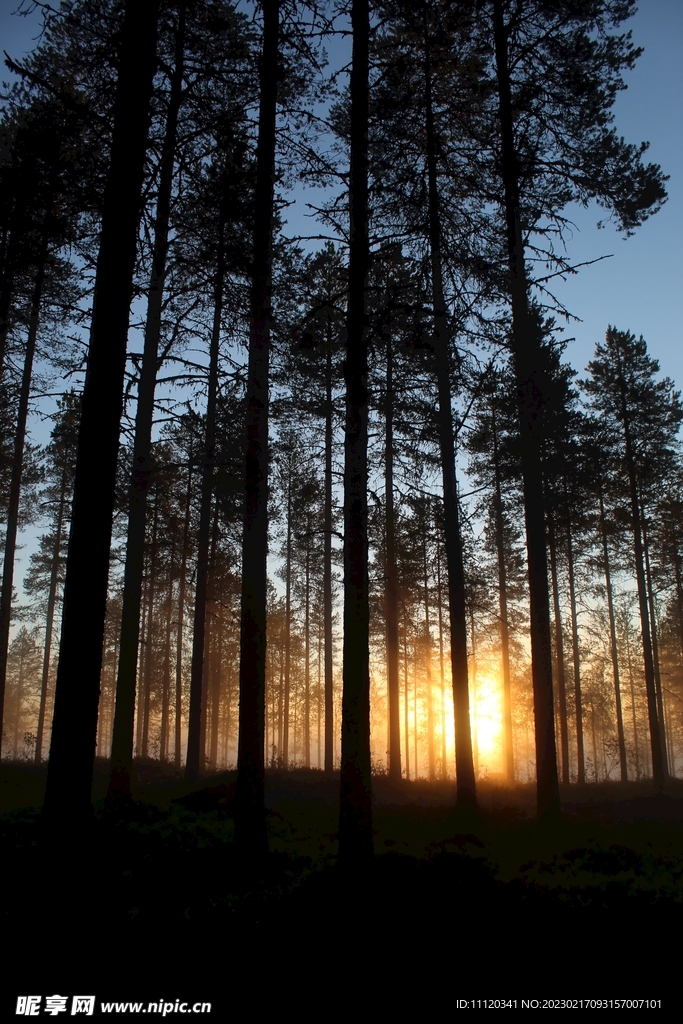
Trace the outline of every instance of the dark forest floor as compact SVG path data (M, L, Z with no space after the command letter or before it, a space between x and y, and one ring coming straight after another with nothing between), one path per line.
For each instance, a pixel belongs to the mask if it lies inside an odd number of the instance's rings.
M436 1005L458 998L665 998L678 949L683 913L683 782L672 780L660 794L649 783L603 783L563 789L563 821L551 830L534 824L534 786L507 789L485 781L479 787L481 815L467 822L454 815L454 785L421 781L396 785L380 775L374 781L375 861L365 880L343 881L335 868L339 779L311 769L266 774L270 854L264 865L246 867L234 858L231 806L235 773L216 773L193 787L156 764L137 764L133 806L115 816L103 806L107 765L98 762L93 789L95 812L87 828L46 831L40 816L46 769L10 763L0 766L0 837L3 853L2 933L11 945L8 977L46 994L80 986L112 999L196 997L227 1006L241 987L255 985L252 995L259 1002L296 980L296 991L336 991L340 1006L363 986L369 998L411 1000L420 992ZM403 982L406 969L413 978L402 997L391 979Z

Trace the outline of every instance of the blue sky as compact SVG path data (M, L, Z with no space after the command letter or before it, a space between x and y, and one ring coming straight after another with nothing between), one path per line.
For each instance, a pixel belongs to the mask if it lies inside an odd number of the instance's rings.
M670 178L668 185L669 199L662 211L642 226L634 237L624 241L611 227L597 231L598 209L575 211L577 229L568 249L574 264L609 254L613 256L584 269L564 283L556 281L556 294L578 320L567 327L567 334L576 337L566 356L582 372L593 353L595 342L603 338L608 323L644 336L651 353L659 359L663 370L683 388L683 257L680 250L683 226L683 0L643 0L636 15L629 24L636 44L645 48L635 70L627 77L628 89L619 95L615 108L615 128L630 142L650 141L649 160L659 163ZM32 48L41 24L38 12L24 18L15 15L19 0L0 0L0 46L17 59ZM290 214L290 228L300 218Z
M646 159L660 164L670 179L666 186L670 197L661 212L646 222L631 238L624 240L612 229L596 230L599 210L578 211L577 222L579 229L570 245L570 253L575 263L613 252L613 258L585 268L556 290L561 300L582 322L571 325L567 332L577 337L567 353L572 364L582 372L593 353L595 342L603 337L608 323L645 337L650 353L660 360L662 370L683 388L683 256L681 250L681 233L683 229L683 3L679 0L642 0L638 13L630 22L634 42L645 50L627 81L628 89L620 94L615 105L615 127L630 143L651 142Z

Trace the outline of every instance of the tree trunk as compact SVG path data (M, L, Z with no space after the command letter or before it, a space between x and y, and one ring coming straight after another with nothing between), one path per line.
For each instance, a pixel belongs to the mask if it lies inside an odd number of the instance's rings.
M154 635L155 627L154 618L157 558L158 554L158 494L155 501L151 542L150 563L149 596L147 623L146 649L141 706L142 718L141 757L146 760L149 756L149 739L152 674L154 666Z
M62 533L66 500L67 470L65 465L62 474L54 547L53 548L47 610L45 640L41 684L41 691L37 729L35 759L37 764L41 764L42 758L43 740L52 642L53 628L62 544Z
M431 653L431 638L427 554L427 524L425 524L425 531L423 537L423 565L424 587L425 633L425 669L427 693L428 762L429 781L434 781L436 773L435 766L434 725L432 682Z
M636 780L640 780L640 760L637 721L634 678L632 661L631 656L628 621L626 622L624 630L627 654L627 661L629 676L631 700L631 710L632 724L634 736L634 750L636 766Z
M18 752L19 730L21 714L21 706L23 694L24 672L25 648L22 642L22 647L20 653L19 676L18 680L14 720L13 743L13 759L16 763L18 759Z
M174 758L176 769L181 768L182 720L182 684L183 640L187 563L191 513L193 462L192 442L190 438L190 447L188 455L188 474L184 523L178 601L178 618L176 638L176 671L175 704L175 743Z
M142 732L144 716L143 711L143 689L141 686L137 695L137 712L135 730L135 753L137 757L141 757L142 743ZM146 592L143 598L143 607L141 631L141 637L145 640L147 633L148 613L151 594L151 589L149 577L147 579ZM141 677L144 679L146 668L146 663L149 653L147 642L142 643L142 649L140 657L140 669Z
M207 593L209 570L209 550L211 526L211 509L216 437L216 406L217 402L219 347L224 288L225 268L224 238L228 199L224 189L220 202L217 265L214 288L214 313L210 345L208 386L201 488L197 557L197 572L194 611L187 754L185 776L188 781L196 783L203 767L202 724L205 711L203 697L206 636Z
M172 613L173 601L173 590L174 548L172 545L169 573L169 585L167 601L165 638L164 647L164 656L162 682L162 702L160 732L160 745L159 758L162 763L167 762L168 756L170 692L171 658Z
M321 743L322 705L322 696L321 675L322 661L321 657L322 651L321 646L323 638L319 629L318 636L317 669L317 717L316 721L317 729L317 765L318 769L322 769L322 747Z
M259 855L266 847L264 792L264 714L266 643L268 431L268 393L272 276L272 237L275 165L275 137L280 0L263 0L263 47L260 74L260 99L255 196L255 214L247 400L245 481L241 614L239 737L235 838L245 856Z
M642 531L646 581L651 628L652 648L658 716L660 727L661 740L665 772L668 772L666 740L666 725L662 687L659 653L657 620L649 552L649 544L647 530L647 522L643 502L641 498L640 505L642 512Z
M474 616L472 607L470 605L470 626L472 654L471 667L472 714L472 737L473 759L475 778L479 778L479 758L478 735L477 712L477 684L478 680L476 642Z
M547 520L553 602L554 606L556 662L556 675L559 706L561 751L562 765L562 783L567 786L570 782L570 773L565 668L562 618L559 594L559 587L557 569L557 556L554 523L550 513Z
M9 332L10 322L10 311L12 302L14 283L14 272L3 281L0 293L0 381L4 375L7 344L7 337Z
M339 837L339 863L343 868L352 869L368 863L373 853L371 787L370 721L368 552L367 527L367 458L368 424L366 286L370 258L368 232L369 10L368 0L352 0L351 17L353 34L350 91L350 165L349 282L347 320L347 352L345 364L346 403L344 489L344 616L341 783Z
M410 781L410 755L409 732L409 686L408 663L408 656L407 635L408 629L407 614L404 613L403 646L404 688L404 729L405 751L406 780Z
M439 220L435 130L433 119L431 74L426 22L424 44L425 49L426 125L429 219L429 239L431 262L434 337L438 398L438 427L443 487L445 536L451 639L452 680L454 697L457 797L458 808L472 811L477 805L475 775L473 759L468 683L466 609L464 569L460 529L455 462L454 427L452 414L446 309L442 280L440 224Z
M537 348L530 318L523 235L520 217L519 181L520 170L515 146L512 104L508 63L508 38L503 16L503 0L493 0L493 23L501 137L501 169L504 197L509 283L512 312L512 343L521 439L520 453L523 482L530 604L532 668L536 748L537 806L539 820L559 817L560 807L554 725L550 624L539 420L543 399L535 381Z
M32 294L31 309L19 400L10 485L2 580L2 591L0 597L0 737L2 732L4 701L6 681L16 545L27 420L42 293L49 240L48 225L49 214L46 213L36 276Z
M503 509L497 433L495 413L495 407L492 402L492 424L495 485L494 508L499 591L499 606L502 666L503 672L503 712L505 772L508 785L514 785L514 769L510 670L507 589Z
M398 602L393 469L393 406L394 402L393 383L393 352L391 335L387 333L385 421L385 497L386 541L385 586L386 646L388 713L388 770L390 778L397 780L401 778L399 683L398 652Z
M615 693L615 703L620 760L621 782L628 782L627 760L622 708L616 629L609 557L608 541L603 500L602 487L599 492L600 516L600 524L603 553L605 580L610 628L610 643Z
M305 639L304 690L305 694L304 707L303 739L304 755L304 766L310 769L310 524L307 533L307 542L305 566L305 621L304 625Z
M681 556L678 547L678 540L674 539L673 560L675 574L676 590L676 615L679 638L679 650L683 661L683 574L681 566Z
M204 655L202 665L202 690L199 744L200 756L200 771L207 763L206 739L209 722L209 715L213 716L214 709L212 700L213 692L210 687L210 681L213 675L213 661L215 654L214 634L216 629L215 586L214 579L219 526L219 511L217 500L214 504L209 556L207 571L206 598L206 611L204 629Z
M282 645L280 645L279 656L279 680L278 691L277 714L277 736L278 766L282 768L283 756L282 750L283 736L283 720L284 698L284 659Z
M290 458L288 464L287 503L287 530L285 576L285 656L284 679L284 704L283 739L282 756L284 769L288 771L289 763L289 728L291 681L291 585L292 563L292 467Z
M25 203L17 204L15 190L11 185L7 192L12 194L9 200L13 207L9 214L7 227L3 233L2 258L2 265L0 273L0 381L4 378L5 363L7 351L7 338L11 322L10 313L14 296L18 241L21 234L17 226L23 221ZM17 173L21 173L21 162L12 171L12 177L16 177Z
M419 761L418 738L418 717L417 713L418 695L418 655L419 645L415 641L413 652L413 717L414 751L414 777L417 781L419 777Z
M333 433L332 374L332 346L331 325L328 319L327 334L325 383L326 388L325 409L325 476L324 481L325 497L324 520L324 577L323 581L324 597L324 693L325 715L324 742L324 765L326 773L332 773L334 766L334 716L332 624L332 449Z
M225 715L225 738L226 764L230 767L229 752L230 730L232 722L231 714L232 706L233 685L232 674L229 665L226 682L226 687L227 693Z
M576 733L577 739L577 783L581 785L585 782L585 760L584 753L583 720L580 669L580 655L576 603L573 549L571 537L571 526L567 521L567 563L569 583L572 636L573 667L575 698Z
M437 566L437 595L439 642L439 662L441 705L441 758L442 762L441 771L442 780L446 780L448 776L447 763L446 728L446 697L444 663L444 644L443 639L444 635L443 622L443 598L441 568L441 548L437 523L436 544Z
M159 170L159 187L155 220L152 268L149 286L143 353L139 379L133 451L133 469L130 483L126 554L121 620L119 665L117 678L111 765L107 796L108 801L119 799L129 800L133 753L133 739L139 644L140 608L144 559L147 495L153 471L152 456L152 434L163 294L166 273L170 212L178 117L182 96L184 38L186 5L181 1L179 8L179 21L176 34L175 67L170 79L171 86L165 135Z
M625 385L619 352L615 349L618 362L622 420L624 429L625 451L625 458L629 482L633 541L640 616L651 747L653 780L660 789L666 778L665 754L663 749L661 729L658 714L655 674L644 564L643 545L641 531L641 514L637 486L637 477L629 424L629 415L626 400Z
M212 690L212 699L211 703L212 709L209 761L210 765L214 770L218 768L218 748L221 694L221 676L223 633L223 625L221 621L216 619L214 627L214 654L212 660L212 676L211 680Z
M124 386L127 335L147 139L152 81L156 67L156 34L159 0L127 0L123 24L110 165L104 200L87 372L83 397L74 490L73 509L64 594L61 642L45 806L47 813L70 812L81 815L89 808L94 758L118 446Z

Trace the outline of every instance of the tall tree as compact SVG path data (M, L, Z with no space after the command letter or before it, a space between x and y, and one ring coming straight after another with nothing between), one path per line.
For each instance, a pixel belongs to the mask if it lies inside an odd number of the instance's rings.
M250 308L250 327L247 387L244 526L242 546L242 574L239 733L236 826L236 840L246 855L261 854L266 846L264 794L264 715L266 660L268 421L274 195L277 87L278 79L280 0L263 0L263 34L259 81L260 87L259 121L254 202L255 209Z
M24 580L24 590L30 595L47 592L45 633L35 756L37 764L42 761L49 681L52 664L53 631L58 599L58 591L63 582L64 550L67 538L76 451L80 400L72 390L60 400L56 420L46 452L47 480L41 498L50 509L52 521L51 531L41 539L40 551L32 555L30 568Z
M16 201L10 214L12 238L7 241L6 259L15 263L5 271L12 281L5 284L13 293L16 307L21 305L22 292L26 292L26 315L22 317L20 308L14 308L14 334L25 321L26 336L23 346L23 364L16 403L7 426L13 433L0 603L0 722L1 726L14 579L14 566L20 514L20 502L26 467L27 428L41 317L51 303L62 304L73 298L64 279L68 264L59 258L58 252L74 235L73 173L69 167L70 161L78 162L76 138L77 125L58 101L34 98L14 135L15 145L10 152L15 178L22 179L20 188L23 217L19 219ZM11 392L6 373L2 393L5 401ZM13 125L4 125L9 136Z
M594 198L612 211L616 221L629 232L661 204L664 198L663 177L659 167L642 165L643 147L628 146L610 127L612 103L622 83L621 72L633 65L637 54L628 37L611 33L633 11L633 4L605 0L586 6L561 3L550 10L540 0L521 5L508 0L488 0L480 27L491 34L494 45L492 80L498 127L495 163L502 187L509 295L512 313L511 347L514 361L521 435L521 447L530 596L532 664L537 761L538 816L553 817L560 811L554 734L550 630L541 457L540 413L545 399L535 370L541 340L530 305L530 280L526 257L531 230L539 228L544 215L554 224L566 204L574 198L586 204Z
M436 366L439 414L438 418L441 459L451 635L451 655L455 718L457 797L459 808L468 809L476 807L476 788L473 757L468 685L465 580L460 529L455 462L454 428L451 404L451 389L448 347L449 338L443 282L437 168L437 139L435 131L432 92L432 75L429 34L425 15L423 43L424 53L427 176L428 182L429 238Z
M130 781L132 766L135 700L147 495L152 469L151 451L155 385L157 376L162 306L167 257L171 202L179 113L182 99L185 41L186 1L181 0L175 32L174 65L170 75L170 95L159 172L159 187L154 228L154 244L148 296L143 353L140 370L127 536L119 662L108 799L130 798Z
M645 340L609 326L604 345L597 344L595 356L588 367L591 376L583 385L595 409L600 412L606 425L611 424L612 444L623 465L630 509L630 523L638 596L654 782L661 787L666 776L666 759L663 728L658 706L654 656L652 642L652 626L647 587L643 532L643 511L639 495L640 486L652 478L667 448L671 446L683 417L680 395L668 378L656 379L660 364L648 354Z
M45 809L50 814L82 814L89 807L96 732L110 547L129 314L149 117L149 104L156 65L156 35L159 0L128 0L125 7L120 46L111 155L103 210L88 361L80 425L71 531L67 563L60 651Z
M341 781L339 831L339 863L345 870L353 871L366 863L373 852L372 825L370 736L369 621L367 511L367 463L368 421L366 292L369 263L368 204L369 41L370 25L368 0L352 0L351 14L352 36L352 59L350 83L349 258L349 282L347 324L347 350L345 366L346 404L344 481L344 618Z

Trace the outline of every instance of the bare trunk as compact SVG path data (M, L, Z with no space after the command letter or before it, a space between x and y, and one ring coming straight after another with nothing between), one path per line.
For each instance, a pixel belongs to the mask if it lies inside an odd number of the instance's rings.
M214 626L214 655L212 661L212 699L211 703L212 709L209 762L214 771L218 766L218 747L221 697L221 679L223 632L223 624L217 619Z
M627 661L629 676L631 700L631 706L632 724L634 736L634 749L636 765L636 779L640 780L640 761L637 720L636 707L634 678L629 636L628 625L626 623L625 634L625 638L627 653Z
M446 698L444 660L443 600L441 566L441 547L437 527L436 542L437 568L437 597L439 641L439 663L441 706L441 775L444 780L448 778L447 763L446 722Z
M214 504L213 524L211 532L210 550L207 571L206 604L206 611L204 631L204 655L202 669L202 692L199 745L200 755L200 767L202 771L207 762L206 739L209 715L213 716L214 709L212 700L213 692L210 687L210 683L213 673L213 662L215 654L214 637L216 626L215 591L214 580L219 521L218 514L218 502Z
M142 748L143 708L144 693L142 685L138 690L137 695L137 710L135 730L135 755L140 758ZM147 635L148 612L151 593L150 581L148 575L146 589L146 594L143 595L143 606L142 621L140 634L144 641ZM141 678L144 679L146 661L149 654L147 643L143 642L140 660L140 668Z
M509 647L509 635L507 589L503 509L495 408L492 403L492 425L495 486L494 509L497 562L498 570L501 655L503 674L503 704L504 750L506 782L511 786L514 782L514 768Z
M567 550L572 636L573 665L575 700L576 731L577 739L577 784L583 784L585 780L585 768L583 726L583 717L580 670L580 654L576 603L573 550L570 524L567 522Z
M550 554L550 561L555 627L556 680L559 703L560 731L562 766L562 783L567 786L570 782L570 770L566 694L566 685L562 617L559 595L555 533L552 515L548 515L548 539Z
M209 371L203 462L201 479L200 510L197 553L197 573L194 611L187 754L185 777L189 782L196 782L203 767L202 724L204 717L204 662L206 639L207 594L209 571L209 550L211 526L211 508L216 437L216 404L217 400L219 347L225 274L224 237L228 198L223 192L219 214L218 255L214 289L214 312L210 346Z
M171 645L172 623L174 551L172 546L169 573L169 586L167 600L163 671L162 680L162 701L160 731L160 751L159 756L162 763L166 762L168 758L169 720L171 660Z
M4 701L6 681L16 545L18 526L21 485L31 384L39 321L40 308L48 246L48 214L46 214L35 282L32 296L30 317L18 407L9 496L2 579L2 591L0 597L0 736L2 733Z
M647 522L644 509L644 504L641 499L640 504L642 511L642 530L646 580L651 627L653 660L657 703L658 718L660 725L662 747L665 771L668 769L666 750L666 723L662 687L658 637L658 628L650 562L649 545L647 530Z
M471 670L472 712L472 736L473 760L475 775L478 779L480 770L479 759L477 712L477 659L475 629L473 610L470 607L470 622L471 644L472 649Z
M325 771L331 773L334 767L334 717L332 623L332 450L333 428L332 416L333 412L332 399L332 349L331 326L328 321L325 382L326 386L325 414L325 477L324 481L325 495L324 524L324 633L325 681L324 685L325 721L324 743L325 749L324 761Z
M304 688L305 692L304 707L303 739L304 755L304 766L310 769L310 528L307 537L307 544L305 568L305 641Z
M44 651L41 682L41 691L36 739L35 759L37 764L41 764L46 710L54 619L62 545L63 540L62 536L66 497L67 476L66 467L63 468L54 545L53 549L47 609Z
M158 521L158 497L155 501L153 525L151 543L149 593L149 600L147 620L146 653L143 683L142 702L142 722L141 757L146 760L149 755L149 738L152 673L154 666L154 615L156 576L156 568L158 549L157 539Z
M178 115L182 98L185 3L181 2L176 37L175 66L172 76L167 123L159 171L159 188L155 221L152 269L149 286L143 354L138 389L133 456L133 470L130 484L129 507L118 667L110 775L107 800L130 799L139 633L147 504L147 496L153 471L152 458L152 432L164 285L166 274L170 212Z
M373 853L371 788L370 723L368 550L367 531L367 438L368 428L366 286L369 264L368 213L369 23L368 0L352 0L351 16L353 35L352 45L349 197L350 201L349 250L349 283L347 321L347 351L345 365L346 403L344 489L344 631L343 654L342 745L339 839L339 863L348 870L367 864Z
M292 468L290 460L288 467L286 560L285 569L285 658L284 681L284 711L282 756L284 769L287 770L289 766L289 734L291 675L291 583L292 561Z
M82 403L71 528L63 605L61 641L45 805L47 813L83 815L89 809L95 748L118 445L124 386L128 326L149 118L149 102L156 65L156 39L158 0L127 0L122 31L111 156L104 200L87 371Z
M530 621L536 750L537 804L539 820L559 817L560 807L553 709L552 667L541 454L541 440L538 422L543 399L535 382L537 347L530 318L523 234L520 218L519 165L515 147L513 115L508 59L508 31L504 23L504 0L494 0L494 38L501 138L501 173L503 182L510 297L512 310L512 343L521 439L521 453L530 598Z
M629 480L631 507L631 517L641 628L652 759L652 772L654 781L657 787L662 787L666 777L665 753L663 749L661 728L658 713L655 673L644 563L640 505L638 498L636 469L629 423L629 413L626 401L625 386L619 353L616 348L621 394L621 411L624 430L625 458Z
M431 646L430 612L429 599L427 549L426 523L423 539L423 564L424 586L425 630L425 669L427 692L428 764L429 780L434 781L436 773L434 735L433 697L432 688Z
M410 781L410 755L409 732L409 686L407 633L408 629L407 615L404 615L403 646L404 688L404 729L405 751L406 780Z
M255 196L255 215L247 396L245 480L241 615L239 737L235 838L244 854L258 856L266 847L264 792L264 715L266 644L268 430L268 388L271 310L275 158L275 137L277 78L275 72L279 58L279 0L263 0L263 46L260 73L260 101Z
M181 769L182 722L182 700L183 680L182 676L183 654L183 641L186 583L187 561L189 545L193 469L192 460L192 444L188 456L188 472L183 539L179 585L178 604L178 618L176 638L175 734L175 741L174 759L176 768Z
M18 752L19 730L21 714L21 707L23 695L24 671L24 665L25 655L23 646L20 655L19 674L17 690L14 721L13 742L13 760L17 762L18 756Z
M681 657L683 660L683 574L681 568L681 557L678 548L678 544L676 541L674 552L674 562L676 585L676 607Z
M445 536L451 639L452 680L454 700L457 791L458 808L468 810L476 808L477 801L472 746L468 684L465 584L455 465L454 425L452 412L448 347L449 342L441 263L441 236L439 219L435 132L433 119L428 38L425 24L425 53L426 127L429 217L429 239L431 263L433 314L438 400L438 425L443 491Z
M391 335L387 333L386 342L385 456L385 515L386 541L385 586L386 646L388 716L388 771L391 778L397 781L401 776L399 682L398 653L398 589L396 555L396 533L393 472L394 451L393 432L393 409L394 401L393 378L393 352Z
M620 683L616 629L609 557L609 551L602 490L601 488L599 493L601 537L603 550L603 559L610 628L610 644L614 686L615 690L615 704L620 760L621 782L628 781L627 759L625 741Z

